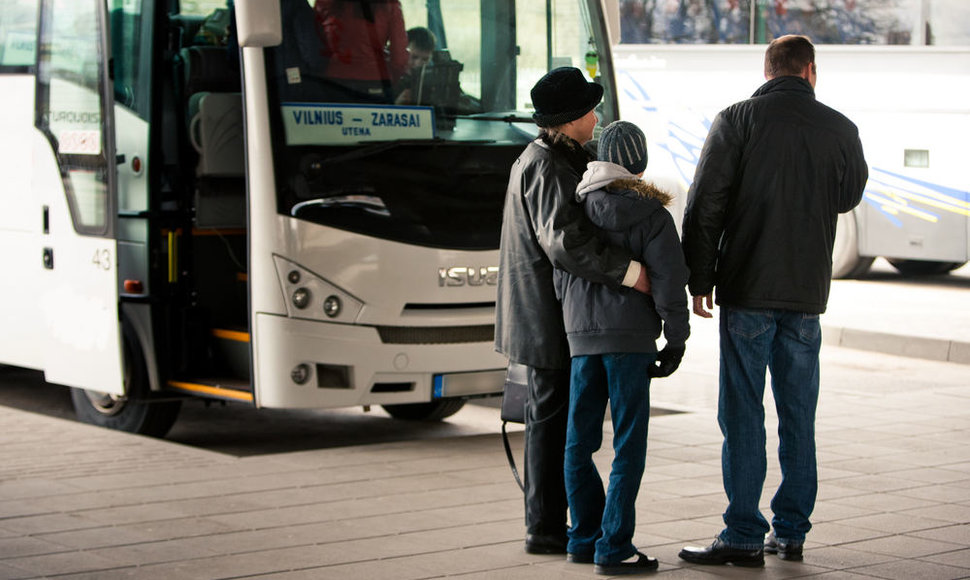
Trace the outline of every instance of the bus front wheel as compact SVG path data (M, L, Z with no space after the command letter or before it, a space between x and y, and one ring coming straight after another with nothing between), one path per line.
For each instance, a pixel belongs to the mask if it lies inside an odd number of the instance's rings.
M445 399L428 403L399 404L393 405L382 405L383 409L391 416L398 419L417 421L439 421L451 416L458 412L465 404L465 399Z
M72 400L77 418L82 422L117 430L157 437L164 437L175 422L181 405L181 401L171 401L153 402L148 384L147 369L139 347L132 332L125 330L123 341L125 395L122 396L72 387Z
M860 256L858 248L858 231L854 213L850 212L838 215L837 227L833 251L833 260L832 277L836 279L855 278L862 276L869 270L874 258Z
M918 276L941 275L946 274L965 265L967 262L947 262L916 260L890 259L889 262L902 276Z

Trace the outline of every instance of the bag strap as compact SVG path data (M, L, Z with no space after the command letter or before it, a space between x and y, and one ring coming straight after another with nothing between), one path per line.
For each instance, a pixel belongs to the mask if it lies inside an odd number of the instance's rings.
M514 456L511 449L506 429L507 421L503 421L502 428L503 442L510 467L515 480L518 485L523 492L525 491L524 487L515 464Z

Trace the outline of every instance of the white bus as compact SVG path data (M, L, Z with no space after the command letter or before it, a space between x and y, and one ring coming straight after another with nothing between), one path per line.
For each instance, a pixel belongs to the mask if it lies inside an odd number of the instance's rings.
M970 27L970 3L965 0L621 0L621 41L614 51L623 117L642 124L652 145L648 174L672 181L680 192L686 191L712 119L721 108L748 97L763 81L764 44L785 33L807 34L816 45L819 76L816 93L819 100L843 112L858 125L870 171L863 202L854 212L841 216L833 259L835 277L856 277L865 274L875 257L884 257L903 274L942 274L962 266L970 257L970 176L965 167L970 155Z
M537 132L531 120L529 89L549 68L571 63L599 76L607 92L599 113L606 123L618 116L607 32L599 0L401 1L405 25L430 27L438 41L431 65L412 74L413 102L393 105L394 84L343 81L326 73L335 54L322 39L312 0L235 0L235 5L203 0L0 0L0 321L0 363L41 370L48 382L69 386L79 418L106 427L161 436L170 428L185 396L240 401L264 408L316 408L381 405L394 417L435 420L456 412L467 398L501 393L506 360L493 351L494 305L502 206L511 163ZM384 41L358 43L383 53Z

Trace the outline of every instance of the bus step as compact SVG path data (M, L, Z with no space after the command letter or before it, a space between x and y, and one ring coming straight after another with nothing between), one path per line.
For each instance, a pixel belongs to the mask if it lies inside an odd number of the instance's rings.
M168 380L168 388L202 397L247 402L254 402L251 382L231 378L209 378L205 379Z
M212 329L212 336L213 352L217 367L229 376L247 382L251 382L250 367L250 337L249 332L224 329Z

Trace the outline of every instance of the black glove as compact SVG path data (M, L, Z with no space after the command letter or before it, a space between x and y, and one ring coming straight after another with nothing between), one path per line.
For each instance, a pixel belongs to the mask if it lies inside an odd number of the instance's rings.
M648 369L649 377L656 378L668 377L676 371L685 353L686 348L685 345L675 346L666 345L658 354L656 364L652 366Z

